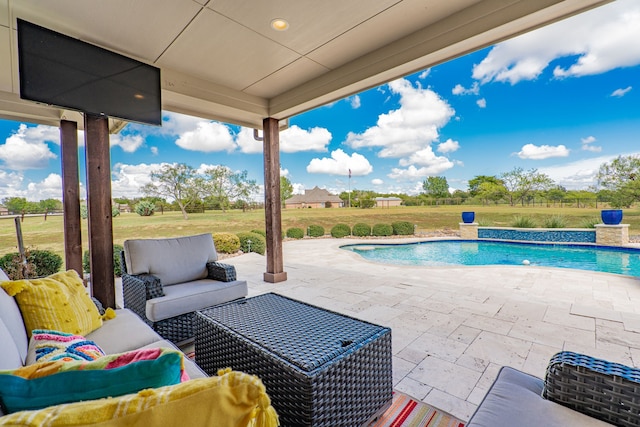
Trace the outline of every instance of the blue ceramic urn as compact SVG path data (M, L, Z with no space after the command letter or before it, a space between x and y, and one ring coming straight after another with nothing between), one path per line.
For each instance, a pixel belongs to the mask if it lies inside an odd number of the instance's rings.
M473 223L475 218L475 212L471 211L469 212L462 212L462 219L463 223Z
M618 225L622 221L623 215L623 211L619 209L612 209L608 210L601 210L601 218L604 224L609 225Z

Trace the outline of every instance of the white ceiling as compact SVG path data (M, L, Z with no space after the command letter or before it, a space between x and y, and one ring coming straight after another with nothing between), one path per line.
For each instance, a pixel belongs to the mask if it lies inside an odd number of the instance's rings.
M0 0L0 118L57 125L61 118L82 121L79 114L20 100L17 65L16 18L20 18L160 67L162 71L163 109L258 128L266 117L284 119L516 35L608 2L602 0L223 0ZM288 31L278 32L269 27L273 18L285 18L290 24Z

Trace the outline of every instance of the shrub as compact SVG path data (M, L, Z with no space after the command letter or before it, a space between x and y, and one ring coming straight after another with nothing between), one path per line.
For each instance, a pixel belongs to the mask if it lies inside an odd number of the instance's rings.
M371 234L371 228L368 224L362 223L358 223L353 226L352 233L352 235L360 237L370 236Z
M581 223L581 228L595 228L595 225L602 223L601 218L597 217L592 217L590 218L585 218Z
M543 220L543 227L546 228L565 228L567 224L567 222L566 218L560 215L553 215Z
M134 209L135 213L136 213L141 216L150 216L154 214L155 212L156 207L155 203L148 201L141 201L135 205Z
M375 236L391 236L393 233L393 227L389 224L375 224L372 229L372 235Z
M400 221L396 222L392 223L393 234L396 235L413 235L414 233L414 227L412 223L407 221Z
M80 214L82 219L87 219L88 217L88 207L85 205L81 205L80 208Z
M287 229L286 234L287 237L296 239L300 239L304 237L304 230L300 228L296 227L292 227L292 228Z
M310 225L308 228L308 236L313 237L320 237L324 236L325 232L324 228L322 226L318 225Z
M224 232L212 233L215 247L217 252L229 254L237 253L240 249L241 245L240 240L237 235L230 233Z
M113 205L111 209L112 211L112 218L114 218L120 215L120 211L118 207L114 206Z
M7 254L0 258L0 267L6 272L10 279L15 280L48 276L59 271L62 266L62 258L57 254L48 250L31 250L27 249L25 252L27 264L24 267L20 261L20 254L16 252Z
M244 253L253 252L258 253L264 256L266 249L266 243L265 239L262 235L252 232L240 232L236 234L240 241L240 248Z
M480 227L488 227L493 225L494 224L490 221L488 220L484 220L480 219L482 220L476 220L476 221Z
M113 249L114 275L117 277L121 277L122 275L121 252L123 251L123 247L118 244L114 244ZM86 273L90 273L90 263L89 252L87 249L83 254L83 271Z
M537 225L535 221L532 218L524 216L515 216L512 221L511 226L517 228L535 228Z
M255 233L260 235L266 238L266 232L265 230L261 230L255 229L250 231L253 233Z
M348 224L339 223L341 224L336 224L331 230L331 236L335 238L342 238L351 235L351 229Z

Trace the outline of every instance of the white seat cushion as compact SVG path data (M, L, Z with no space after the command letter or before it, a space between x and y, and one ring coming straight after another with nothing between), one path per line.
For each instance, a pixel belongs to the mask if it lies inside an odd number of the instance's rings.
M172 286L164 288L165 296L151 299L146 301L146 314L147 318L155 322L216 305L236 299L245 297L248 292L246 281L223 282L207 279L203 279Z
M125 260L128 274L151 274L159 278L163 287L185 282L206 278L208 272L205 264L217 260L217 254L211 233L198 235L175 238L153 239L142 239L126 240L124 244Z
M94 342L107 354L120 353L134 350L154 342L162 340L162 338L145 323L138 315L127 309L116 310L116 318L104 321L103 326L87 335L86 338Z

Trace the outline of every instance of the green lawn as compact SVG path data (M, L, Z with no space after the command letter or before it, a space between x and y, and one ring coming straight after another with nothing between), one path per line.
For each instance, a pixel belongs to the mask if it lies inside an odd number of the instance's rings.
M579 227L586 219L599 217L600 209L588 208L481 206L429 206L425 207L406 207L366 209L351 208L282 210L282 230L292 227L305 228L312 224L323 225L327 234L332 226L338 223L345 223L351 226L361 221L372 226L377 223L391 223L395 221L408 221L416 225L419 232L449 229L457 231L461 211L466 210L476 211L476 220L484 225L509 226L515 216L527 216L533 218L540 224L544 218L554 215L566 217L568 227ZM141 217L134 213L120 215L113 219L114 242L122 244L125 239L164 237L223 231L234 232L264 229L264 210L246 211L212 211L190 214L189 219L185 221L179 212L167 212L149 217ZM61 216L48 216L45 222L44 216L26 217L21 225L25 247L51 250L63 255L63 224ZM0 216L0 255L16 251L17 243L14 219ZM624 212L623 223L630 224L630 234L640 234L640 210L630 209ZM86 221L83 225L83 248L87 248Z

